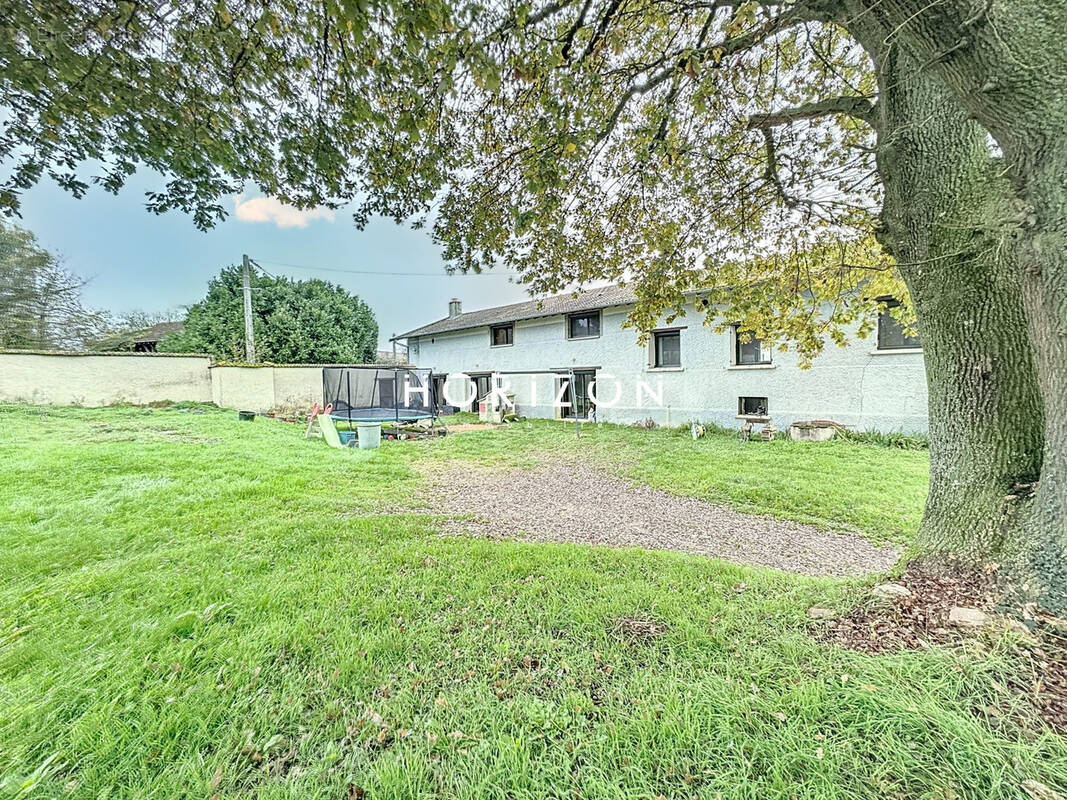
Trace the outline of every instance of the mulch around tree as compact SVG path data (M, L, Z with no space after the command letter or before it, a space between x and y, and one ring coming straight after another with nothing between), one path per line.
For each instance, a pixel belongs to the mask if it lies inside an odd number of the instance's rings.
M955 566L934 566L913 563L895 582L910 590L910 595L887 601L866 601L841 617L813 622L810 631L816 639L866 653L877 654L942 645L961 644L978 636L979 629L956 625L948 621L952 607L974 608L991 615L1010 613L1012 609L1005 608L995 575ZM1014 669L1007 685L999 686L1003 710L991 705L981 710L985 716L1013 716L1004 710L1018 704L1011 701L1024 700L1045 724L1060 733L1067 733L1067 631L1041 618L1012 623L1019 635L1008 643L1009 657Z

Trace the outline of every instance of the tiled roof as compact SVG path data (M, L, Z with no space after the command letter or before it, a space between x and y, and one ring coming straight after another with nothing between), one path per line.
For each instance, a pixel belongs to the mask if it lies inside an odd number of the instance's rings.
M394 337L398 339L430 335L529 319L594 310L613 306L630 304L636 302L636 296L630 288L616 285L587 290L577 294L569 293L552 296L538 300L533 300L463 313L453 317L448 317Z

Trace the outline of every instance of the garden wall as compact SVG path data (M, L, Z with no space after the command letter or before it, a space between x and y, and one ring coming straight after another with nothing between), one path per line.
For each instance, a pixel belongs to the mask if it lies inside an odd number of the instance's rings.
M121 403L143 404L167 401L213 402L221 407L261 412L305 410L322 400L322 365L240 367L214 365L209 357L169 354L85 353L9 351L0 353L0 402L20 402L33 404L99 406Z
M213 403L221 407L263 412L272 410L283 412L309 409L314 402L322 403L322 366L271 366L253 367L231 366L214 366L210 368Z
M0 401L52 405L100 406L123 402L141 404L162 401L187 401L210 402L212 397L209 357L165 354L92 354L49 352L1 352L0 357Z

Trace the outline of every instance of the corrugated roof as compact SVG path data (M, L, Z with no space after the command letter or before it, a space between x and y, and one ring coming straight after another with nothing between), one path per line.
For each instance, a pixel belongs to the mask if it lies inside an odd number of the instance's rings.
M437 334L524 320L594 310L612 306L632 304L636 301L636 294L628 287L615 285L587 290L577 294L569 293L552 296L538 300L533 300L463 313L453 317L448 317L394 337L398 339Z

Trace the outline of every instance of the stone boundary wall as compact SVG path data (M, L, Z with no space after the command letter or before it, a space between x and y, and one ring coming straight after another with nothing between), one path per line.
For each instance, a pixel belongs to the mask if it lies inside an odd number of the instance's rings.
M322 366L229 366L215 365L210 368L211 382L211 400L220 407L260 412L275 411L283 413L310 409L313 403L322 403Z
M163 401L184 401L211 402L212 394L209 356L195 355L7 351L0 353L0 401L46 405L78 405L95 407L120 403L144 404Z
M119 403L143 404L167 401L213 402L220 407L261 412L308 410L314 402L322 403L322 367L343 365L274 365L250 366L215 364L209 356L176 354L86 353L50 351L0 351L0 402L57 405L103 406Z

